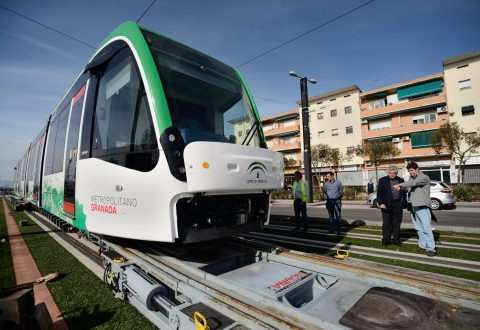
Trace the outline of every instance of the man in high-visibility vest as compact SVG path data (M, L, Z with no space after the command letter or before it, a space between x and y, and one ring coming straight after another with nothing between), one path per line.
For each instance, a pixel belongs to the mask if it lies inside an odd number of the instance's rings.
M309 199L309 192L308 181L302 178L302 173L299 171L295 171L295 181L292 188L292 193L294 200L294 209L296 220L296 225L293 231L300 231L300 214L302 215L303 225L303 232L308 232L307 215L307 202Z

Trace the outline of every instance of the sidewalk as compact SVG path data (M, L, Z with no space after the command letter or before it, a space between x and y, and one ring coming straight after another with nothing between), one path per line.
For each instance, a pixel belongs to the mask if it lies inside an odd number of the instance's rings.
M463 207L479 209L480 211L480 202L456 202L455 205L457 207ZM271 203L275 205L291 205L293 204L293 200L291 199L272 199ZM342 200L342 204L345 205L367 205L367 201L365 200ZM326 200L322 200L324 201L315 201L311 203L308 203L308 206L322 206L326 204Z
M9 209L4 199L3 204L11 250L15 274L17 284L20 284L32 282L42 277L28 248L22 236L15 220L11 214ZM33 285L35 301L35 306L44 302L52 320L52 325L51 329L56 330L69 330L45 282L42 284Z
M433 229L448 231L473 233L480 234L480 228L453 226L448 226L441 223L432 223ZM369 209L375 212L379 212L378 210L371 208L364 200L342 200L342 210L361 208ZM468 212L480 213L480 202L456 202L457 212L464 212L468 209ZM271 202L271 206L293 206L293 200L289 199L273 199ZM312 207L311 211L318 208L325 208L326 201L315 201L312 203L308 203L306 207ZM381 226L381 221L371 220L363 220L366 225ZM413 224L409 221L405 221L401 224L403 228L414 228ZM353 221L347 220L343 217L342 218L346 225Z

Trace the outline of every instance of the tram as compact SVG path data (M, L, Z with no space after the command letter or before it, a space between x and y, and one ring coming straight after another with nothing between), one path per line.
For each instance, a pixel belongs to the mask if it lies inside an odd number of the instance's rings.
M270 192L283 186L283 158L281 154L267 149L258 114L252 96L239 71L190 47L131 22L124 22L106 38L54 110L17 165L14 183L15 194L26 199L29 204L68 223L82 231L118 237L152 241L188 243L211 240L261 228L268 222L270 211Z

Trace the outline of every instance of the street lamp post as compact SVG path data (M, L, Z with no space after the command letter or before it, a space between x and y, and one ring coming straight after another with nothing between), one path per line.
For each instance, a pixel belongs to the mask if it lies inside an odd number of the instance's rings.
M311 168L311 151L310 138L309 119L308 96L307 81L313 84L317 83L315 79L307 79L307 77L302 77L297 75L295 71L290 71L289 75L300 79L301 93L302 120L303 131L304 153L304 157L305 177L308 182L309 192L309 203L313 202L313 186Z

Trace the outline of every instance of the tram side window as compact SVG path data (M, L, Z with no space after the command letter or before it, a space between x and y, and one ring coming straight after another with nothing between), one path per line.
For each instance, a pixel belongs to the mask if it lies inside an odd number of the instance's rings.
M28 169L27 176L27 181L33 181L34 171L34 165L36 157L38 146L38 140L31 149L30 148L29 155Z
M157 141L143 83L131 53L129 49L125 49L114 57L99 80L98 94L95 110L95 121L94 156L119 165L142 171L151 171L158 161L158 150Z
M45 133L44 132L39 140L37 154L35 162L35 166L34 179L33 177L34 182L33 193L38 193L39 189L41 171L40 167L41 165L42 157L44 146Z
M70 107L70 102L62 111L61 113L52 120L52 122L48 139L46 159L45 162L45 175L57 173L63 171L63 160L66 136L66 132L68 120L68 116Z

